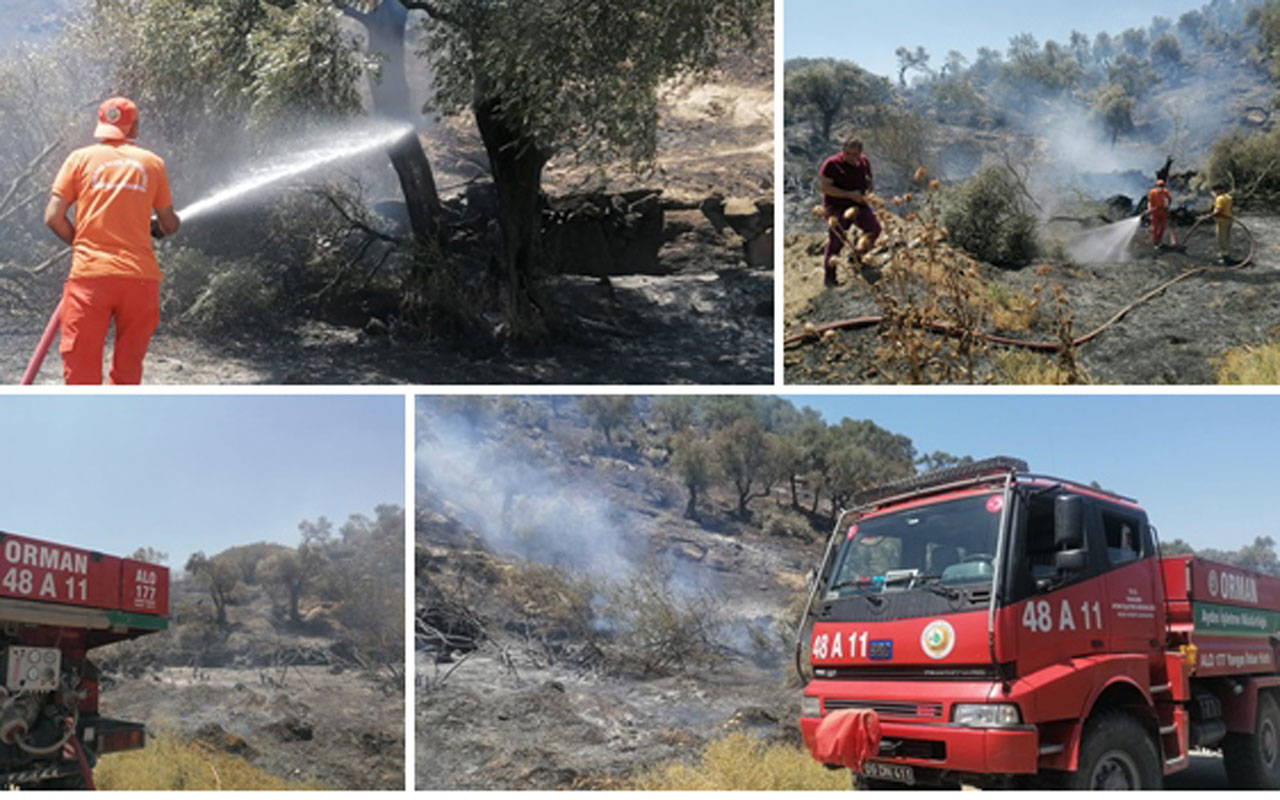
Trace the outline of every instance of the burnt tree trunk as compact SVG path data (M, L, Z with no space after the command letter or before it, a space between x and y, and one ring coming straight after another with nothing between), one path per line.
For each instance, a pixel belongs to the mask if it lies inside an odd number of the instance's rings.
M522 339L539 339L547 332L536 280L541 258L541 214L540 195L541 177L547 158L536 144L503 117L498 99L476 99L473 107L477 123L489 158L499 205L498 219L503 245L502 260L506 310L511 336Z
M684 515L687 518L696 521L698 519L697 508L697 486L690 483L687 487L689 495Z
M381 57L380 79L370 82L374 116L414 124L416 115L410 104L410 94L406 72L405 41L408 10L400 3L393 0L383 0L373 11L366 13L347 6L342 7L343 13L361 23L367 32L368 41L365 53ZM440 202L432 168L416 132L388 148L388 155L399 179L414 236L423 241L443 243Z

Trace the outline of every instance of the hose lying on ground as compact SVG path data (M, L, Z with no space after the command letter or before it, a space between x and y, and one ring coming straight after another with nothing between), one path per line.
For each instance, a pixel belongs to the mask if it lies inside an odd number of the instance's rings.
M1207 272L1233 272L1243 269L1251 264L1256 254L1256 241L1251 231L1237 219L1233 223L1244 232L1249 242L1248 254L1240 263L1230 266L1202 266L1189 269L1162 283L1122 308L1106 321L1091 331L1068 342L1018 339L985 332L976 332L977 336L988 342L1044 352L1058 352L1068 347L1076 348L1094 339L1125 317L1130 311L1162 293L1172 286L1188 278ZM829 331L873 327L886 321L883 315L871 315L842 320L807 329L803 332L783 339L785 348L819 338ZM951 336L961 336L974 333L946 322L923 322L914 325L920 329ZM1191 241L1194 233L1204 223L1204 219L1196 221L1184 237L1184 241Z

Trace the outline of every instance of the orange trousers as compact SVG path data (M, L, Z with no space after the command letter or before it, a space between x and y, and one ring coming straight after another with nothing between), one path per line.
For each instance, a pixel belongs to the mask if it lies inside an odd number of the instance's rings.
M1150 211L1150 221L1153 244L1157 246L1161 244L1167 227L1167 212L1163 211Z
M63 360L65 384L97 385L102 383L102 363L106 334L113 318L115 322L115 338L109 382L114 385L141 383L143 361L149 341L159 322L159 281L129 277L69 278L65 283L61 312L61 336L59 349Z

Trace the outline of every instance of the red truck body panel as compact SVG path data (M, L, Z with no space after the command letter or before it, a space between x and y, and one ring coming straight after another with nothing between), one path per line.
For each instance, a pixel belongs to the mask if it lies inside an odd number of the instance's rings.
M168 615L169 574L167 568L0 531L0 596L55 604L160 616Z
M1280 579L1194 556L1163 558L1163 569L1172 625L1170 634L1180 636L1197 649L1196 675L1200 677L1253 675L1275 673L1277 666L1276 646L1271 636L1280 631Z

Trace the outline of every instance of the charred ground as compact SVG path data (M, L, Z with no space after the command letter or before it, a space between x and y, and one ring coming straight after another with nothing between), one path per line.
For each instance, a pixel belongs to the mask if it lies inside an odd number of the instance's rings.
M895 215L865 270L841 266L842 287L824 291L821 281L823 225L809 210L819 199L813 186L815 165L837 148L819 137L812 108L789 96L786 130L785 327L789 338L853 316L897 316L900 323L837 332L792 345L784 359L789 383L931 382L1197 384L1225 381L1224 356L1264 346L1274 340L1278 224L1266 158L1254 165L1239 148L1242 142L1262 143L1274 136L1274 37L1265 21L1276 5L1248 0L1205 7L1180 18L1093 39L1076 31L1062 43L1017 36L1005 54L984 47L972 64L953 52L941 69L907 58L900 87L847 66L791 61L789 87L797 74L842 68L861 88L860 100L835 122L831 139L855 133L867 140L885 213ZM1199 272L1138 306L1093 340L1064 354L907 333L902 328L929 320L1009 338L1047 342L1087 334L1127 306L1186 270L1211 266L1217 255L1203 239L1192 252L1152 254L1146 227L1139 228L1125 257L1086 263L1065 246L1071 237L1132 213L1169 155L1174 204L1191 216L1208 211L1210 182L1222 181L1233 187L1238 217L1256 236L1257 250L1248 268ZM955 225L958 196L993 173L1004 174L1012 199L1006 207L1034 221L1036 246L983 256ZM912 119L911 136L890 136L883 122L888 117ZM972 219L978 230L1005 225L1002 212ZM1119 110L1106 106L1108 91L1126 97ZM1175 233L1185 237L1190 224L1174 222ZM925 167L925 180L914 179L915 167ZM930 370L909 365L928 361Z
M382 506L375 519L355 515L336 533L322 520L308 524L311 537L300 549L265 543L242 546L192 561L171 583L171 625L167 631L100 649L90 655L101 671L103 714L145 723L149 733L237 757L279 778L327 789L401 789L405 762L403 722L402 517L399 507ZM286 583L279 579L300 556L319 580L301 583L295 620ZM171 789L184 787L152 785L145 774L130 778L127 788Z
M708 742L735 731L797 746L797 692L791 681L791 626L826 535L825 498L817 514L809 510L819 478L795 466L803 509L793 509L780 466L761 473L744 516L731 481L718 476L699 491L695 520L687 516L688 492L680 469L704 439L721 443L762 434L775 459L782 459L783 440L799 442L802 415L787 403L769 398L432 398L419 401L417 544L417 789L625 788L658 764L697 759ZM873 441L873 425L832 435L831 442ZM808 415L811 433L827 427ZM606 401L618 401L612 417Z

